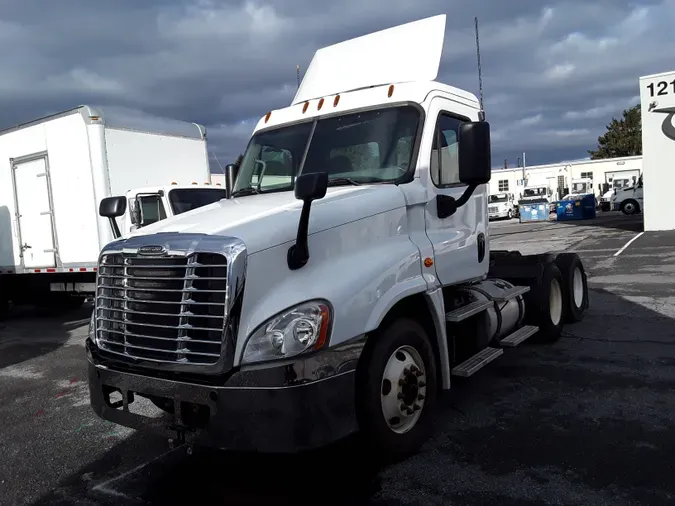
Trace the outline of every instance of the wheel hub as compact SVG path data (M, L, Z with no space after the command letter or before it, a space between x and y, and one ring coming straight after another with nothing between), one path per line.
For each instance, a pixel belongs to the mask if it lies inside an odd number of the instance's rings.
M403 433L411 429L418 420L425 403L426 389L426 376L423 362L419 353L413 348L409 346L402 346L391 355L385 367L382 381L381 400L383 414L387 424L394 432Z

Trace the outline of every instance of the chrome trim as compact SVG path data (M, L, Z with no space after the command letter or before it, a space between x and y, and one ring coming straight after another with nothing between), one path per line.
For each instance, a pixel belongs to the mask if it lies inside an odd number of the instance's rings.
M218 374L225 372L232 367L238 328L238 315L232 311L244 290L248 254L245 245L239 238L206 235L202 234L159 233L119 239L106 245L100 253L96 284L95 328L96 344L102 354L112 361L121 361L128 365L146 368L189 373ZM150 282L163 279L141 271L141 276L133 276L133 269L183 269L179 276L167 276L165 281L182 282L181 288L129 287L130 280ZM167 296L180 294L180 300L152 300L152 311L129 307L130 302L144 303L144 298L129 298L128 293L154 293ZM217 318L224 321L219 341L191 337L190 333L197 331L212 331L221 327L202 326ZM133 323L133 314L160 318L164 316L178 321L178 325L171 325L166 322L147 322ZM227 268L223 276L198 276L197 268ZM222 301L196 301L191 298L196 292L224 297ZM221 255L226 259L224 263L214 259L214 263L198 262L199 255ZM223 288L210 286L201 289L193 285L195 281L222 283ZM199 314L214 306L223 306L223 314ZM106 265L105 260L110 255L122 256L121 263ZM108 329L103 326L109 321L122 322L123 329ZM148 335L163 330L176 330L177 336ZM125 275L107 272L106 266L122 268ZM124 344L111 340L110 334L125 335ZM154 356L142 352L158 352L164 355L176 355L175 359ZM107 287L123 291L124 296L105 292ZM165 312L163 306L175 306L177 311ZM174 348L166 349L162 344L176 343ZM202 349L209 345L221 344L217 353L215 347ZM189 322L192 317L200 320L195 326ZM130 332L124 323L128 318L132 327ZM110 344L124 347L120 350L111 349ZM192 350L187 347L191 344L203 346ZM147 250L154 250L158 253L150 256ZM142 266L130 265L136 259ZM114 316L114 312L122 313L121 318ZM118 309L115 302L123 304Z

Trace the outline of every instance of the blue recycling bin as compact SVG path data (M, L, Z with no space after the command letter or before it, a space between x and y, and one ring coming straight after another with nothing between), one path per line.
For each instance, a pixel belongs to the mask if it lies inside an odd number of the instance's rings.
M592 219L596 217L596 200L594 194L589 194L583 196L565 200L558 202L556 212L556 217L557 221L581 220L586 219Z
M541 202L539 203L528 203L519 205L520 223L538 221L548 221L550 212L549 204L546 202Z

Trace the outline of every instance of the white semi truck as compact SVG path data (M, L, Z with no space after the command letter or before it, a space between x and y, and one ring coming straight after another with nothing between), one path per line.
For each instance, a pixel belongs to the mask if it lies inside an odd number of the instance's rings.
M86 295L94 295L98 256L102 247L115 238L117 224L98 216L98 205L103 198L115 195L145 195L135 202L144 203L160 190L174 203L166 208L165 216L170 216L187 204L193 206L195 198L203 198L205 204L224 197L224 189L205 185L210 182L207 147L204 127L192 123L158 118L115 108L104 111L88 106L80 107L0 131L0 314L7 307L8 301L69 308L81 305ZM150 220L142 215L144 205L135 214L142 220L134 225L133 206L123 220L126 233ZM167 185L164 189L145 187L159 184Z
M530 337L553 343L560 337L563 323L581 320L589 302L584 268L576 253L525 256L515 251L491 251L488 233L488 183L491 177L490 128L475 95L436 81L445 31L444 14L368 35L318 50L290 106L265 114L255 128L240 166L228 166L228 174L237 174L230 198L146 227L104 247L99 260L97 296L86 346L91 405L100 417L122 425L163 434L181 443L263 451L292 451L319 446L359 430L376 452L394 457L414 452L428 437L439 392L452 388L452 377L468 377ZM101 214L110 218L124 213L126 200L112 197L101 202ZM142 396L166 412L140 414L133 404Z

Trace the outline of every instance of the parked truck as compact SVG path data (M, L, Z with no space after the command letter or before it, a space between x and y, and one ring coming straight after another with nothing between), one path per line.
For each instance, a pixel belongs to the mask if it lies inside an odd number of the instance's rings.
M223 197L225 189L202 184L210 182L205 128L196 124L159 118L118 109L101 110L90 106L79 107L0 131L0 314L6 308L8 301L69 308L81 305L86 295L94 295L98 255L102 247L115 238L117 223L98 216L98 204L103 198L116 195L138 196L135 200L141 207L130 206L128 215L121 220L127 223L126 232L150 222L145 203L161 192L172 202L160 216L167 217L194 205L196 197L206 204ZM169 185L162 188L145 188L158 184Z
M642 211L644 201L643 194L643 179L641 174L634 185L621 188L616 188L614 193L610 196L611 208L614 210L619 210L627 215L637 214Z
M511 219L517 214L516 212L513 194L506 192L502 193L497 193L488 196L488 215L489 219L495 219L502 218Z
M436 81L444 35L444 14L353 39L317 51L290 106L266 113L256 125L240 166L227 166L233 186L229 198L146 228L104 246L99 259L97 295L86 345L91 406L97 415L116 424L163 434L177 442L221 448L284 452L316 447L358 431L377 453L395 457L412 453L428 438L440 391L451 389L453 377L467 378L530 337L552 343L560 338L564 322L579 321L589 305L584 265L575 253L527 256L515 251L491 251L488 233L488 183L491 176L490 129L476 95ZM126 200L111 198L101 201L100 215L111 218L124 213ZM133 407L142 396L166 412L161 417Z

